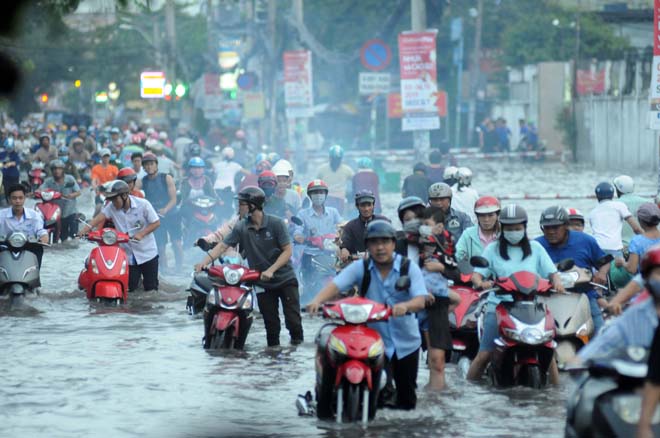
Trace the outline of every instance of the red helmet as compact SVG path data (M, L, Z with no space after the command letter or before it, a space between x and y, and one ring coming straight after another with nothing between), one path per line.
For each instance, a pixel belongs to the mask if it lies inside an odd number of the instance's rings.
M648 277L650 270L656 267L660 266L660 245L656 245L649 248L646 252L642 257L640 265L640 272L645 279Z
M568 215L568 219L571 220L581 220L584 225L585 220L584 216L580 210L573 208L569 208L567 209Z
M133 182L137 179L137 175L135 171L131 168L130 167L126 167L119 170L117 177L117 179L123 180L127 183Z
M308 194L313 191L323 191L327 194L329 191L327 184L322 180L320 179L315 179L310 182L307 187L307 192Z
M142 158L142 162L143 164L150 161L154 161L154 162L158 163L158 159L156 155L151 152L148 152L144 154Z
M496 197L488 196L482 196L475 202L474 209L475 214L486 214L498 212L502 209L499 201Z
M258 179L258 185L260 188L267 187L275 187L277 184L277 178L273 172L269 170L265 170L259 174Z

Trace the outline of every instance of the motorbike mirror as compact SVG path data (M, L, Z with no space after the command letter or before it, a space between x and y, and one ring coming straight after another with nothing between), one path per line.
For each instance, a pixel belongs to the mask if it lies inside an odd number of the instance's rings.
M199 247L201 249L206 252L210 251L214 246L202 238L199 238L195 243L195 245Z
M479 256L472 256L470 259L470 265L474 267L481 268L488 268L489 264L488 260L483 257Z
M614 258L613 255L609 254L607 254L605 255L596 261L596 264L599 268L603 266L604 265L611 263L611 262Z
M301 226L303 225L303 221L298 217L296 216L292 216L290 219L290 221L296 225Z
M557 269L562 272L568 271L568 270L572 269L575 265L575 263L573 259L569 258L562 260L558 263L557 264Z
M405 276L401 276L396 282L395 285L395 289L399 291L404 291L409 289L411 285L411 281L409 276L407 275L403 275Z

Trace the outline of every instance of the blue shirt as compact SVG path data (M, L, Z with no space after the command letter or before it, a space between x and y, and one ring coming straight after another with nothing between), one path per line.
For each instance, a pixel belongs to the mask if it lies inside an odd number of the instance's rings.
M22 216L17 219L13 214L12 208L8 207L0 210L0 236L4 236L9 237L10 234L14 232L24 232L28 237L35 237L39 238L48 233L44 228L44 223L41 214L34 210L25 208Z
M328 234L336 234L337 230L336 226L343 220L336 208L325 206L323 213L317 213L311 206L300 211L297 216L302 220L303 225L295 228L294 236L303 235L305 238L321 236ZM308 254L315 254L321 251L320 249L305 245L304 252Z
M426 288L427 291L437 297L448 297L448 280L442 273L438 272L431 272L425 269L422 269L424 279Z
M629 346L639 346L650 348L655 331L658 324L658 318L653 298L648 298L644 302L631 306L618 318L610 325L605 327L603 331L579 351L578 356L584 361L599 357L606 357L616 351Z
M650 239L646 236L639 234L641 235L635 235L631 240L628 248L630 253L638 254L641 262L641 258L646 251L651 247L655 245L660 243L660 239ZM639 272L639 262L638 267L637 272Z
M598 245L597 241L591 236L582 232L574 231L569 230L567 243L560 247L550 245L544 236L540 236L536 240L546 251L555 264L565 259L570 258L574 260L576 266L589 269L594 268L598 269L596 262L606 255Z
M380 273L371 260L368 266L372 278L365 298L390 306L407 301L415 297L427 295L425 283L420 268L414 263L410 262L408 274L410 278L411 285L408 291L396 291L395 285L400 276L401 255L396 254L394 260L392 269L384 280L380 277ZM378 331L382 338L385 345L385 351L388 358L392 358L395 353L398 358L404 358L419 349L421 345L421 337L419 332L418 321L414 315L406 315L399 317L392 317L386 322L369 323L370 327ZM364 273L364 260L357 260L349 265L334 278L333 282L340 291L346 291L355 286L360 287Z

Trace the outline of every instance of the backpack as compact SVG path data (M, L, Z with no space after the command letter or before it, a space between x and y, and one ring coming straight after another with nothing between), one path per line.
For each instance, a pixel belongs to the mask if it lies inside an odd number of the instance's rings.
M363 273L364 271L362 282L359 290L357 295L363 298L366 296L368 289L370 285L371 278L370 271L368 268L370 260L366 257L363 261ZM411 263L409 258L403 256L401 261L400 270L400 278L408 275L409 268Z

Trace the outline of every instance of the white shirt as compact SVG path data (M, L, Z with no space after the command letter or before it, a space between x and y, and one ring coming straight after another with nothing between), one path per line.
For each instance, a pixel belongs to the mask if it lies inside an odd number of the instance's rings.
M592 230L593 235L601 249L606 250L620 250L623 248L622 235L623 222L632 215L626 205L620 201L604 200L589 212L587 219Z
M112 219L116 228L120 231L127 233L131 236L142 230L148 225L153 223L159 220L158 215L149 201L129 195L131 205L127 211L115 209L111 202L107 203L101 211L106 217ZM121 245L126 252L129 260L129 264L133 265L146 263L158 255L158 251L155 237L153 233L150 233L139 242L128 242Z
M40 237L47 234L47 232L44 228L44 224L43 219L40 213L34 210L24 208L24 213L18 220L14 217L11 206L0 210L0 236L10 237L8 236L14 232L23 232L29 237Z
M222 160L215 165L215 170L217 177L214 185L214 189L223 189L229 186L234 193L236 190L234 182L236 174L242 169L241 165L233 161Z
M453 195L451 205L453 208L466 214L470 217L473 223L477 223L477 219L474 210L475 203L480 198L476 190L470 187L462 187L459 191L458 185L454 185L452 188Z

